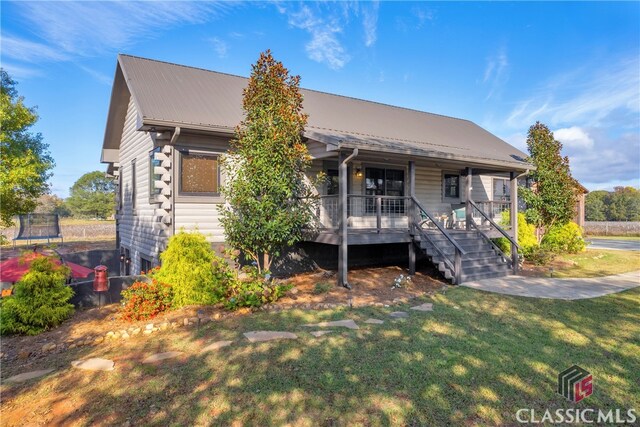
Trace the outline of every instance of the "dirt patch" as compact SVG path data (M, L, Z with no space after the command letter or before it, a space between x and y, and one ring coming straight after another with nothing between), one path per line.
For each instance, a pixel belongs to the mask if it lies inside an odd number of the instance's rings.
M444 282L431 276L434 271L428 270L416 273L409 285L392 290L393 280L401 274L407 275L406 270L393 266L388 267L355 269L349 272L349 282L353 285L351 290L337 286L335 272L327 271L319 271L297 275L282 281L295 285L294 290L267 309L312 308L328 308L338 305L348 305L350 299L354 307L378 304L389 305L436 291L447 285ZM24 371L51 353L43 352L43 346L52 343L66 345L53 351L60 352L70 345L75 345L104 337L108 332L126 330L132 327L144 329L147 324L152 323L156 326L165 322L177 322L182 324L185 319L205 318L249 315L251 310L245 309L231 313L216 306L188 307L167 313L148 321L128 322L121 320L118 313L119 304L112 304L104 307L79 310L60 326L33 337L19 336L10 336L2 338L2 360L9 365L19 365ZM319 282L325 285L327 292L317 293L316 286Z
M66 242L62 244L54 244L48 245L40 243L34 243L33 245L25 246L17 246L15 249L9 245L1 247L0 260L3 260L19 256L26 251L27 252L33 251L35 246L39 252L47 252L51 248L61 255L78 252L81 252L95 250L109 250L116 249L115 240L103 240L99 241L86 241Z
M568 261L559 259L557 259L545 265L536 265L531 263L525 262L519 272L519 275L527 277L551 277L552 270L555 272L571 268L576 264L572 261Z

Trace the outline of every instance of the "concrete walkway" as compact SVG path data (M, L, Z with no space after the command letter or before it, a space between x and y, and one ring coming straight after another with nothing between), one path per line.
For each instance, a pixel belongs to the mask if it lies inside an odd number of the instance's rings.
M618 275L594 278L573 278L569 279L547 278L534 278L518 276L509 276L502 278L485 279L461 284L462 286L485 291L510 295L540 298L571 300L593 298L619 292L640 286L640 271L637 271Z

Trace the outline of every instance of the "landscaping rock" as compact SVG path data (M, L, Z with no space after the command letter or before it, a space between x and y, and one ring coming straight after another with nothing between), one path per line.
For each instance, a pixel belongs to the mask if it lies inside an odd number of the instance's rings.
M145 328L147 330L153 330L154 328L154 324L152 323L148 324L147 324Z
M372 318L368 318L364 323L371 324L382 324L385 322L382 320Z
M95 344L99 344L103 342L104 341L104 337L100 336L94 339L94 342Z
M26 381L32 379L41 377L50 373L54 371L54 369L47 369L43 370L40 370L28 372L20 374L7 378L5 382L13 383L17 383Z
M141 328L135 328L131 331L131 335L137 335L141 332Z
M351 329L359 329L359 326L351 319L346 319L348 320L330 321L322 322L314 324L307 324L302 326L311 327L345 327Z
M299 337L295 334L290 332L276 331L253 331L242 334L251 342L258 342L274 340L281 339L296 339Z
M122 334L121 337L123 339L129 339L130 337L130 335L126 332Z
M42 346L42 350L43 352L47 352L55 349L56 348L56 344L54 343L47 343Z
M189 318L184 318L183 320L183 324L184 326L188 326L189 324Z
M433 311L433 304L431 303L425 303L420 305L412 307L410 308L413 310L425 312L429 311Z
M174 351L169 351L171 352L166 352L154 354L146 358L141 362L144 364L148 364L153 363L160 362L164 360L171 359L181 356L185 354L184 352Z
M399 311L395 312L393 312L389 314L390 317L397 318L408 318L409 316L407 312Z
M89 359L73 361L72 360L71 365L75 368L84 370L97 371L110 371L114 369L114 362L110 360L106 359L98 358L91 358Z
M107 338L114 338L112 337L116 334L115 333L114 331L109 331L106 335Z
M143 334L148 335L152 334L153 330L149 329L145 329L143 332Z
M31 354L32 353L26 350L21 350L20 352L19 350L18 357L19 359L24 360L28 358Z
M210 351L217 350L224 347L229 346L234 341L217 341L205 347L201 350L201 352L205 352Z
M322 331L314 331L310 332L310 334L317 338L335 331L331 330L324 330Z

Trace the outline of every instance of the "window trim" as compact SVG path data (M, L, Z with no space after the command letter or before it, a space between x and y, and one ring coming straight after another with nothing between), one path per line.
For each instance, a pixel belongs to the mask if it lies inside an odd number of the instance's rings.
M154 268L152 257L149 257L141 254L139 257L139 264L140 272L145 271L143 272L147 272ZM143 263L145 262L149 264L149 268L145 269L143 267Z
M149 168L149 177L148 175L149 183L148 189L149 201L151 203L156 203L155 196L161 194L162 189L158 188L155 188L155 184L156 178L155 180L154 165L154 161L157 161L154 157L154 153L161 153L161 147L156 147L149 151L149 163L148 161Z
M174 174L176 202L197 203L223 203L224 200L220 192L221 181L220 158L222 154L218 151L195 148L180 147L176 147L175 152L174 165L176 165ZM182 154L188 154L201 155L215 157L218 162L217 172L218 188L218 192L209 194L195 193L187 193L181 192L182 168Z
M458 203L461 199L461 188L462 178L461 180L462 174L458 171L454 171L442 170L442 198L443 202L457 201ZM458 180L457 190L458 194L457 196L448 196L446 193L446 180L447 176L457 176Z
M497 180L506 181L509 186L511 185L510 180L509 178L503 177L492 177L492 186L491 190L492 192L491 196L493 201L503 201L505 202L510 201L510 191L502 196L503 198L499 200L496 198L495 189L495 181Z
M136 215L137 207L137 186L136 177L137 173L136 160L135 158L131 160L131 198L130 202L133 215Z

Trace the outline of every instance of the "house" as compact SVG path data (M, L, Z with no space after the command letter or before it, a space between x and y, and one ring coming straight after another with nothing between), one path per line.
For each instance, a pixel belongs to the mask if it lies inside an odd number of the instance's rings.
M470 121L321 92L302 89L305 111L310 116L304 137L313 161L309 175L324 171L329 179L319 187L318 228L307 239L320 253L336 255L339 282L347 287L347 271L350 255L369 247L380 253L386 245L394 245L393 253L401 252L414 272L416 254L426 256L453 282L504 275L518 268L516 242L510 237L517 231L513 214L510 228L499 225L497 219L503 210L518 211L517 179L533 167L525 161L525 154ZM133 274L156 265L169 237L181 229L198 229L209 236L211 243L224 243L224 232L219 222L217 205L224 202L219 193L219 186L225 175L219 166L219 156L226 152L235 127L243 118L241 99L247 78L127 55L119 55L108 114L101 160L118 183L117 238L121 252L122 274ZM511 254L502 253L489 238L505 236L512 242Z

